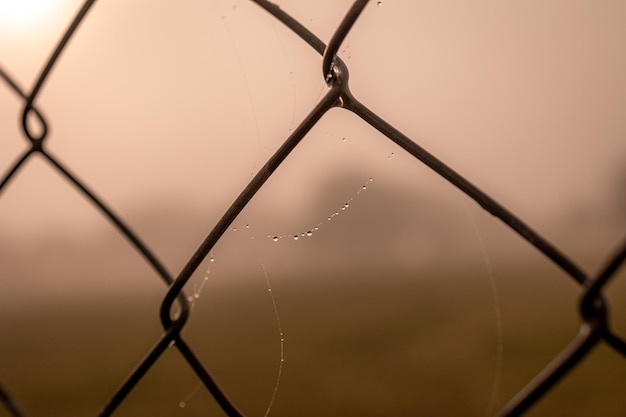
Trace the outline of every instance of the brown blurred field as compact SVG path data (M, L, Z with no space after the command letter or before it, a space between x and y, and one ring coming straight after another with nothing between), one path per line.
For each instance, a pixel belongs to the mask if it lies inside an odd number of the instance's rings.
M314 191L315 204L294 214L279 206L274 213L262 210L263 194L237 219L212 252L215 262L205 260L185 288L189 296L204 284L182 335L240 409L248 416L264 416L275 388L280 361L280 332L264 273L271 284L284 337L284 365L270 416L492 416L574 339L580 325L577 304L582 290L573 280L498 221L458 196L449 203L399 189L378 179L336 219L326 220L325 214L338 210L368 176L359 175L331 182L326 189ZM93 210L93 225L81 235L43 231L38 237L20 236L0 242L2 271L0 293L0 378L30 416L94 416L160 336L159 307L166 289L154 272L118 232ZM623 357L601 344L527 415L532 416L604 416L625 416L626 364ZM114 416L186 416L223 414L174 346L170 348L133 390ZM177 210L156 204L125 216L172 272L179 270L207 232L213 213ZM593 217L590 223L574 222L566 218L545 220L545 233L588 271L599 271L620 236L623 223L608 217ZM623 334L626 327L626 282L623 271L604 288L611 308L611 325ZM321 221L319 231L294 241L293 234ZM589 233L610 229L613 233Z
M270 416L483 416L496 411L489 406L496 376L497 328L489 280L481 270L363 271L353 268L341 273L307 273L273 276L271 282L285 339L283 372ZM4 306L0 319L0 369L3 380L31 416L93 416L159 336L158 307L162 292L153 291L120 297L67 297L62 301L24 300L19 308ZM279 330L263 276L241 277L236 284L210 280L195 304L190 322L182 334L227 392L248 416L263 416L274 389L280 357ZM494 267L502 320L503 336L501 378L495 401L499 408L564 347L577 331L577 287L552 267ZM624 358L601 345L527 415L532 416L625 416L626 363ZM163 416L222 415L175 348L170 348L137 386L115 415L122 416ZM625 303L623 287L611 286L611 302L617 306ZM626 322L623 315L613 323L622 330Z

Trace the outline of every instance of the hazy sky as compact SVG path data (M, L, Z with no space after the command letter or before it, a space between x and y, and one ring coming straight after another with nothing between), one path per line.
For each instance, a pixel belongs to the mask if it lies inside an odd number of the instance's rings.
M601 214L615 202L616 180L626 161L626 50L626 3L619 1L400 1L370 2L340 52L349 66L352 92L363 102L423 146L535 225L576 208ZM244 0L144 1L100 0L94 6L47 81L36 103L46 116L51 129L47 147L112 206L123 211L148 205L166 205L223 211L255 172L310 110L326 89L322 80L321 57L256 5ZM436 196L443 183L350 113L335 109L322 120L259 196L260 204L285 210L310 204L317 184L344 169L356 170L366 180L372 175L383 185ZM6 233L30 231L45 225L80 229L88 225L93 211L39 158L30 162L0 197L0 227ZM60 1L47 12L14 25L0 21L0 65L28 90L81 1ZM276 2L327 42L351 1L292 1ZM22 103L0 82L0 169L3 173L27 146L18 127Z

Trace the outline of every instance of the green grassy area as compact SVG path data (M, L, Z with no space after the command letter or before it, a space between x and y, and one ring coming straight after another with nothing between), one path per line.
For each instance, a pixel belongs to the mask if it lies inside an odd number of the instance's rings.
M499 408L555 356L575 336L579 324L576 307L579 288L556 270L501 268L495 267L501 322L496 322L496 309L488 275L475 270L402 272L398 271L297 274L273 277L271 283L285 340L283 370L270 415L297 416L483 416L488 413L498 371L501 375L495 393L495 408ZM24 299L24 308L2 311L0 318L0 376L30 416L93 416L157 339L161 330L158 319L159 293L140 296L118 297L110 301L89 297L34 303ZM238 277L238 284L210 280L194 307L183 335L225 390L248 416L263 416L274 390L280 361L280 335L273 304L263 277ZM527 415L532 416L625 416L626 360L602 345ZM222 415L204 388L197 389L197 378L174 346L165 353L117 411L118 416L180 416ZM615 287L612 302L624 303L623 290ZM615 325L624 329L625 317L614 317ZM502 366L498 369L497 350L503 351ZM498 328L502 328L502 345L498 345ZM0 417L9 415L0 407Z

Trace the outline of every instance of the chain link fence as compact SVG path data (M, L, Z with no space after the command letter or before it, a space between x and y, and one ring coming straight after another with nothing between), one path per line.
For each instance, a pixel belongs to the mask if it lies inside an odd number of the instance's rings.
M200 360L193 348L181 334L191 314L190 301L183 288L238 216L277 169L325 114L332 109L341 109L352 113L475 201L487 212L498 218L555 264L580 286L579 314L580 329L577 335L549 365L512 398L495 415L501 417L519 416L525 413L540 399L551 394L553 387L569 374L598 344L603 344L626 357L626 342L609 324L607 302L603 296L603 290L616 274L626 258L626 242L607 260L605 266L597 275L588 275L571 259L517 216L436 157L375 113L353 95L350 89L348 65L338 56L338 51L355 22L368 4L368 0L356 0L336 29L328 45L277 5L265 0L252 0L303 40L322 57L321 76L328 86L328 90L314 107L240 193L177 275L171 275L159 259L133 230L81 180L47 150L46 143L48 128L44 112L37 107L37 98L52 69L96 1L87 0L83 4L45 65L34 85L28 90L21 88L8 71L0 67L0 78L23 102L22 129L30 144L29 149L17 158L0 182L0 192L6 188L34 155L40 155L101 212L134 247L159 276L168 288L160 306L160 318L164 332L101 409L98 416L110 416L122 404L133 389L170 346L174 346L228 416L244 416L237 406L225 393ZM19 399L12 397L10 387L0 386L0 400L12 416L26 416L20 407Z

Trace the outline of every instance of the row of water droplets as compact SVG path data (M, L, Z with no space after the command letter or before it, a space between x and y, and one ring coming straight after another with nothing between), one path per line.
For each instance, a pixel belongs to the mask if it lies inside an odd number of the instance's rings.
M325 221L330 221L346 211L354 200L363 192L367 190L369 185L374 181L374 177L370 177L344 204L328 216L326 219L319 222L313 227L306 230L306 231L293 234L287 234L275 235L269 234L266 236L274 242L284 239L291 239L296 241L302 238L311 237L314 233L318 231ZM387 156L387 160L391 160L396 155L393 151ZM342 142L346 142L346 137L341 137ZM235 231L238 229L234 228L232 229ZM249 225L245 226L249 228Z
M209 264L204 275L203 279L199 281L199 283L197 279L192 280L193 284L193 290L192 294L188 296L188 300L190 303L190 308L194 309L195 303L199 298L202 292L209 279L209 275L211 274L211 270L212 264L216 261L212 252L209 255Z
M326 220L322 220L314 226L306 230L307 231L291 234L286 234L276 235L268 234L267 238L271 239L273 242L277 242L282 239L289 239L297 241L301 238L312 237L315 232L319 231L324 222L333 220L336 217L343 213L349 208L351 204L363 191L367 190L369 184L374 180L371 176L366 183L361 186L355 194L351 197L339 208L327 217Z
M297 241L303 238L307 238L311 237L318 232L325 222L329 222L347 211L355 199L362 193L367 190L370 185L375 179L370 176L367 181L360 186L356 192L341 206L321 221L312 227L298 233L278 234L268 234L265 236L275 242L285 239ZM200 297L203 290L209 279L215 259L213 252L210 252L208 256L208 265L206 271L202 280L193 279L193 289L192 294L187 298L191 305L192 309L195 303ZM246 223L244 227L246 231L251 232L253 228L250 224ZM391 160L395 157L395 153L391 152L386 159ZM252 232L248 237L253 240L256 239L256 235ZM233 226L231 230L234 232L238 232L238 226ZM347 137L341 137L341 142L346 142Z

